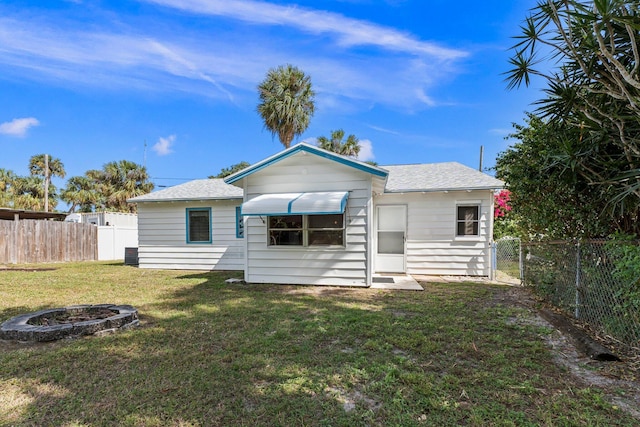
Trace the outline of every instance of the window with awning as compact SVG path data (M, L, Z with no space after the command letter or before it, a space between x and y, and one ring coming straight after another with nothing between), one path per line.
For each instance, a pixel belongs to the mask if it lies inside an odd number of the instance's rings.
M261 195L243 203L241 211L242 215L249 216L303 215L332 214L340 214L344 213L346 207L348 196L347 190L342 192L311 192L297 193L267 194Z
M338 214L293 215L268 216L268 225L268 246L345 246L345 229L344 214L340 213Z
M345 222L344 217L348 196L347 190L341 192L315 192L272 194L261 195L243 203L241 210L242 215L249 216L263 216L267 217L268 246L345 246Z

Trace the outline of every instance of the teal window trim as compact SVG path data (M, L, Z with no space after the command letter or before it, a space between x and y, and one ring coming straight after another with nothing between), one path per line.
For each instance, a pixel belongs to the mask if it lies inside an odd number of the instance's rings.
M236 206L235 210L236 218L236 238L244 238L244 222L243 217L241 211L241 206Z
M209 206L208 208L186 208L186 242L189 244L212 244L212 210ZM190 236L191 234L191 212L207 212L208 216L208 240L191 240Z

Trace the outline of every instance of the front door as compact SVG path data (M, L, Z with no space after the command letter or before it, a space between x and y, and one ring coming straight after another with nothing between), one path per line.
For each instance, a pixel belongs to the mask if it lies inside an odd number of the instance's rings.
M383 205L377 207L376 216L376 228L377 238L375 268L375 272L400 273L406 272L405 251L407 213L405 205Z

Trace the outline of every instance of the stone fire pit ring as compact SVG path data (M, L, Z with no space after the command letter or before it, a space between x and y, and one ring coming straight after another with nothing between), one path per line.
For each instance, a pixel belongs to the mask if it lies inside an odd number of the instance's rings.
M138 313L136 309L129 305L97 304L99 305L76 305L63 308L48 309L20 315L12 318L0 325L0 339L9 340L46 342L65 338L102 333L114 332L119 329L134 327L139 325ZM73 318L90 318L87 320L73 321ZM99 318L92 318L96 313L100 313ZM66 321L57 321L61 318L70 318Z

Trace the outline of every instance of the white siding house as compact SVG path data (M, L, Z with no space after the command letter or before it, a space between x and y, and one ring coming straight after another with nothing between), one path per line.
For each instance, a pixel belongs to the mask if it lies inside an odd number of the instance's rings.
M372 271L368 261L370 239L371 198L374 182L381 181L386 172L372 166L362 164L357 168L314 153L300 145L268 159L225 179L243 187L245 196L242 213L247 215L246 224L247 255L245 270L245 281L252 283L286 283L366 286L370 281ZM251 202L259 196L273 199L279 194L291 194L288 203L303 193L307 197L327 197L344 194L345 205L336 211L329 205L329 212L316 201L312 202L316 206L308 211L278 212L266 206L250 214L245 207L251 208ZM314 242L309 236L313 236L312 222L324 215L332 215L341 222L337 228L344 228L343 235L335 244L320 243L318 238ZM275 214L285 214L302 219L299 244L279 244L275 239L285 231L270 230L274 219L288 216ZM319 230L315 234L324 232Z
M139 220L139 255L141 268L244 269L245 280L250 283L263 283L370 286L375 273L490 276L491 270L491 244L493 225L493 193L504 184L495 178L458 163L404 165L377 167L302 143L292 147L221 180L198 180L129 200L138 204ZM194 214L193 223L209 217L211 237L205 233L189 239L189 216Z
M244 270L244 243L240 230L236 228L242 197L242 190L226 184L221 179L201 179L134 198L129 200L138 204L138 255L140 268L180 269L191 270Z

